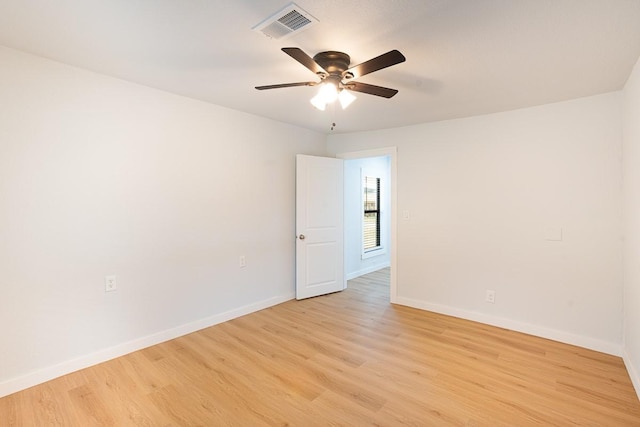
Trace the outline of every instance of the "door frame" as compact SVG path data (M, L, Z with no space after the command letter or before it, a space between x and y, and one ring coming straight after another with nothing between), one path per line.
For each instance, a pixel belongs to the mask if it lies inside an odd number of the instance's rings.
M394 146L353 152L336 153L334 157L346 160L385 156L389 157L390 162L390 202L391 206L390 225L390 263L391 267L390 276L390 302L394 304L397 303L397 277L398 273L397 264L397 167L397 147ZM346 271L345 274L345 283L346 281ZM346 255L346 247L345 249L345 257Z

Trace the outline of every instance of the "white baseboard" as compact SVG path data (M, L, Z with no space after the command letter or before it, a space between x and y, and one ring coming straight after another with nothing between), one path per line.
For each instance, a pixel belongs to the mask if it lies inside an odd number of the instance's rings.
M371 273L380 269L389 267L391 263L387 262L383 263L362 269L354 272L348 273L346 275L346 280L351 280L366 274Z
M33 372L15 378L0 382L0 398L8 395L62 376L145 348L239 317L276 305L295 298L295 294L276 297L261 301L186 324L127 342L70 360Z
M553 329L543 327L499 317L492 316L481 313L435 304L403 297L397 297L394 303L460 318L528 334L605 353L617 356L622 356L622 345Z
M638 371L631 361L631 358L625 348L623 351L623 360L639 400L640 400L640 376Z

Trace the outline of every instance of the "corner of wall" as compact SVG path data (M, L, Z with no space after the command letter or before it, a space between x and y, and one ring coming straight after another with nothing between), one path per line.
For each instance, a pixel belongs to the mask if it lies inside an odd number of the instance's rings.
M624 363L629 375L639 400L640 400L640 376L638 372L635 368L628 353L626 348L623 348L623 356L622 356Z
M623 90L622 131L622 171L623 235L624 239L623 258L623 359L631 380L640 400L640 326L640 277L633 261L638 259L640 252L640 223L638 219L640 208L638 201L638 195L640 191L640 175L637 171L640 160L640 125L636 119L640 111L640 57L631 72Z

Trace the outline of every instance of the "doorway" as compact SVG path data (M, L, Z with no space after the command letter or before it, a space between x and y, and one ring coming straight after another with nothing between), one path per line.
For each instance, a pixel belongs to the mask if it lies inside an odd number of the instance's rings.
M345 160L345 281L384 268L390 268L389 281L389 299L391 303L396 303L397 287L396 279L397 275L396 237L397 233L396 195L397 153L396 146L378 149L336 154L336 157ZM381 226L379 231L381 240L379 245L365 249L363 243L363 220L362 215L364 207L362 185L366 178L370 178L369 182L376 182L375 179L380 178L380 191L386 193L379 206ZM353 184L357 179L357 185Z

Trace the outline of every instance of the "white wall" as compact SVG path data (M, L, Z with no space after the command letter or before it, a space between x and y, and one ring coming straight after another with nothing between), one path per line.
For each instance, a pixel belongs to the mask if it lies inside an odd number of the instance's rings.
M0 335L0 396L56 376L295 296L294 291L294 215L295 153L324 155L324 135L114 79L0 47ZM104 275L117 274L117 292L104 293ZM240 270L237 257L245 254L248 266Z
M623 201L624 223L624 349L625 362L639 397L640 397L640 59L634 69L624 89L623 148Z
M390 265L390 216L391 212L390 197L390 169L389 158L387 156L345 160L345 202L344 206L345 212L345 272L348 280ZM381 250L376 251L377 255L362 259L363 238L362 185L361 170L368 171L369 175L381 178L381 201L380 205L381 231Z
M490 115L373 132L329 135L328 150L334 154L397 145L398 161L397 196L398 212L409 211L410 220L398 219L397 253L398 257L397 302L404 304L494 324L615 354L621 354L622 326L621 181L621 93L611 93L572 101ZM562 229L562 241L544 240L547 229L552 232ZM496 290L496 304L485 303L486 289Z

